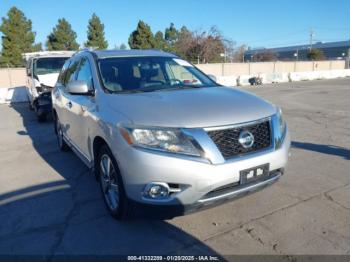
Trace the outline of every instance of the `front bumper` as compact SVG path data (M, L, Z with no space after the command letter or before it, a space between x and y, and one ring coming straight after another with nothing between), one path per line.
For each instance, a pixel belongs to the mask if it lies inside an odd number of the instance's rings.
M223 164L213 164L206 162L197 161L184 157L178 157L136 149L127 145L123 146L123 143L118 143L118 146L111 148L116 157L123 179L125 190L128 198L133 205L139 207L135 209L141 210L144 209L159 210L164 214L164 208L170 217L184 214L222 203L260 189L276 181L283 173L288 160L290 144L290 139L288 130L287 129L284 141L278 150L267 150L225 161ZM240 171L263 165L268 164L271 175L267 181L258 181L255 185L249 184L242 187L237 186L222 194L218 197L204 201L208 194L220 188L239 183L240 179ZM181 192L172 194L169 198L158 200L151 199L143 197L144 186L152 182L163 182L178 185L182 188Z
M272 184L278 180L284 173L284 169L278 169L280 170L271 171L268 177L262 180L252 183L240 186L236 186L228 187L223 191L214 196L208 198L202 199L192 204L184 205L180 203L172 205L162 205L143 203L128 199L132 209L135 216L144 218L169 219L180 216L188 214L223 204L228 202L258 191Z

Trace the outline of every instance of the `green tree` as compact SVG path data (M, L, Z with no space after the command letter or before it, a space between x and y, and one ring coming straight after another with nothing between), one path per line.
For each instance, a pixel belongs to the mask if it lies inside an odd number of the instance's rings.
M154 47L161 50L168 51L169 51L169 49L167 43L164 38L163 35L164 34L160 31L159 31L155 34L154 38L155 42L155 46Z
M12 7L7 14L7 18L2 17L2 23L0 26L0 30L3 34L2 39L2 54L1 63L4 65L9 64L7 65L18 67L23 65L22 53L27 52L33 51L33 46L35 39L35 34L32 30L32 24L31 20L27 19L22 11L16 8L17 7Z
M51 33L48 35L46 44L48 49L51 50L76 50L79 48L79 44L76 41L76 33L73 31L71 26L69 22L63 18L58 20L58 23Z
M174 44L174 49L175 53L176 53L183 58L189 60L192 58L190 54L189 55L189 50L192 48L194 40L193 33L185 26L183 26L180 30L178 34L178 38L176 42Z
M88 23L87 40L85 44L86 47L95 47L99 49L105 49L108 47L108 43L105 39L104 26L101 22L100 18L94 13Z
M325 56L323 51L319 49L311 49L307 54L308 59L313 60L321 60L325 59Z
M42 44L43 43L36 43L38 44L34 44L32 48L33 53L34 52L43 51Z
M127 47L123 42L119 47L120 50L126 50L127 48Z
M135 49L150 49L155 47L155 40L153 34L149 25L140 20L138 23L136 30L131 33L128 41L130 48Z
M165 36L164 34L165 39L169 46L173 48L174 45L177 41L179 36L179 32L178 31L175 27L173 23L171 23L169 27L165 29Z

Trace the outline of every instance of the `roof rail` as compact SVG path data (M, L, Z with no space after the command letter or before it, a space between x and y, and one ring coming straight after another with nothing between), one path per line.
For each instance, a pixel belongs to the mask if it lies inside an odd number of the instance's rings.
M147 50L145 51L149 50L147 51L153 51L166 52L164 50L157 48L149 48L147 49L141 49L143 50Z
M76 51L73 55L74 56L82 52L89 51L91 52L96 50L99 48L97 47L86 47L81 49L80 49Z

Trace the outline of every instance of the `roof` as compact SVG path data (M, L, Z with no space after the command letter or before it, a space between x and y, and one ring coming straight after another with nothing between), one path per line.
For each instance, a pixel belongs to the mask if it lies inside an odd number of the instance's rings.
M39 52L23 53L22 56L26 60L27 60L34 57L40 58L47 57L70 57L76 52L74 51L41 51Z
M98 58L119 57L132 57L149 56L170 57L177 57L176 55L159 50L150 49L144 50L136 49L133 49L129 50L99 50L91 51L96 54Z
M309 48L311 44L306 44L308 45L300 45L283 47L273 48L261 48L248 50L246 51L246 55L253 54L269 50L276 52L283 52L300 50L304 50ZM319 42L313 44L312 47L318 49L326 48L345 47L350 48L350 40L348 41L329 42L325 43Z

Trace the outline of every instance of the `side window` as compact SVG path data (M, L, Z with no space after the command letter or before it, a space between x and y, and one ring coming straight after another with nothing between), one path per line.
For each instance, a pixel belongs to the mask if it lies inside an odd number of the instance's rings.
M90 64L87 58L83 57L81 60L79 68L77 75L77 80L81 80L86 82L90 91L91 90L93 89L93 81L91 69Z
M64 64L59 75L57 82L58 83L62 85L64 84L67 73L67 70L69 66L70 62L68 59Z
M70 82L75 81L76 77L76 73L78 69L79 61L80 60L75 60L77 61L73 61L69 66L66 72L66 75L64 81L64 85L65 85Z

